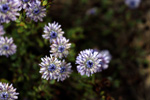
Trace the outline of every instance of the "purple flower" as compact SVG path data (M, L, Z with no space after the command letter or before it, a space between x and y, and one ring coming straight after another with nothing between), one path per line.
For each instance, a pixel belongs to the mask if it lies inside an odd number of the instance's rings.
M104 70L108 68L108 65L112 57L111 56L108 50L104 50L100 51L98 58L100 59L99 65L100 64L101 64L101 68L98 70L100 71Z
M45 8L41 6L41 1L35 1L37 2L32 2L29 6L29 7L26 11L26 13L27 17L28 17L35 21L36 23L38 20L43 21L43 17L47 16L46 15L46 9Z
M50 51L52 54L53 55L56 57L62 58L63 56L66 57L67 57L67 56L69 53L68 49L69 50L71 46L71 43L67 43L69 42L69 38L68 40L64 37L59 37L57 38L55 39L57 40L53 40L53 42L51 46L50 45L51 49Z
M86 12L87 15L95 15L97 13L98 9L95 7L88 9Z
M5 34L5 30L4 32L3 27L4 26L0 25L0 36Z
M139 7L139 6L141 2L141 0L125 0L125 4L131 8L131 9L135 9L135 8Z
M71 66L72 68L71 63L66 63L64 59L61 63L61 66L59 68L59 74L57 78L57 81L62 80L60 81L64 81L66 78L70 78L69 77L72 72L71 68Z
M19 1L15 0L0 0L0 23L5 23L3 22L9 23L11 20L14 21L17 19L17 16L21 15L18 13L19 9L19 5L20 5Z
M95 51L94 53L93 50L89 49L87 49L82 51L81 51L79 55L77 56L76 60L76 64L78 64L77 69L78 72L82 75L87 75L88 77L93 74L96 73L101 66L99 63L100 61L99 57L98 59L99 53Z
M62 37L62 36L64 33L61 28L61 25L57 24L59 23L54 22L52 23L48 23L48 27L46 24L44 28L44 32L45 34L41 36L46 39L48 39L51 43L52 41L53 40L54 40L58 37Z
M20 6L20 10L23 9L27 10L29 7L30 5L31 7L31 3L34 3L39 0L19 0Z
M1 83L0 81L0 100L13 100L18 99L18 96L16 96L20 94L16 92L16 88L13 87L12 84L10 85L7 83Z
M42 61L39 65L41 66L40 71L41 75L42 73L42 78L48 80L57 79L57 78L59 74L59 68L61 64L61 62L56 58L51 55L49 56L51 57L47 57L47 55L45 58L41 58Z
M10 55L14 55L12 54L16 53L16 48L17 48L15 44L13 43L13 39L12 38L4 37L0 37L0 55L5 55L7 57Z

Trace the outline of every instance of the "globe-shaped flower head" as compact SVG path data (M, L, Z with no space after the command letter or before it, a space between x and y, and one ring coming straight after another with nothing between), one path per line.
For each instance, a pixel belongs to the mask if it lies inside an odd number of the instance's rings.
M44 33L46 34L42 35L43 38L48 39L49 39L49 40L52 44L52 40L54 40L58 37L62 37L62 36L64 33L61 28L61 24L60 26L59 24L55 22L53 23L48 23L48 27L46 24L44 28Z
M15 44L13 43L13 39L12 38L4 37L0 37L0 55L5 55L7 57L10 55L14 55L12 54L16 53L16 48L17 48Z
M5 30L4 32L3 27L4 26L0 25L0 36L5 34Z
M47 55L45 58L41 58L42 61L39 65L41 66L40 71L41 75L42 73L42 78L48 80L57 79L57 78L59 74L59 69L61 62L56 58L51 55L49 56L51 57L47 57Z
M0 23L5 23L3 22L9 23L11 20L14 21L18 18L16 17L20 15L18 12L19 8L19 4L20 5L18 0L0 0Z
M100 71L104 70L108 68L108 65L112 57L111 56L108 50L104 50L100 51L98 58L100 59L100 61L99 63L101 64L101 68L98 70Z
M58 82L59 80L63 81L67 78L69 78L69 77L72 72L71 68L71 66L72 68L71 63L66 63L64 59L61 63L61 66L59 68L59 75L57 79Z
M28 9L27 8L26 13L27 17L28 17L35 21L36 23L38 20L43 21L43 17L47 16L46 15L46 9L45 8L41 6L41 1L35 1L37 2L32 2Z
M56 57L62 58L63 56L66 57L67 57L67 56L69 53L68 49L69 50L71 46L71 43L67 43L69 42L69 38L68 40L64 37L61 37L57 38L57 39L53 41L52 45L50 46L51 48L50 53L51 51L52 55L54 55Z
M131 8L131 9L135 9L135 8L139 7L141 0L125 0L125 4Z
M18 99L18 96L16 96L20 94L18 93L16 93L16 89L11 85L13 84L9 85L8 83L1 83L0 81L0 100L13 100Z
M88 50L81 51L79 55L77 56L76 60L76 64L78 64L77 67L77 71L82 75L87 75L88 77L94 73L96 73L101 66L100 63L99 65L100 59L98 57L99 53L95 51L94 53L93 50L90 49Z

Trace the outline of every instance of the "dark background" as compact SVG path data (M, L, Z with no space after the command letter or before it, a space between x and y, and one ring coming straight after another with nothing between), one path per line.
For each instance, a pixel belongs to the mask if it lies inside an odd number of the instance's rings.
M150 100L150 32L150 0L142 0L140 6L136 9L131 9L127 6L125 4L123 0L54 0L53 2L49 1L50 4L47 4L47 16L45 17L43 22L34 23L24 16L26 12L22 11L22 16L18 21L7 24L3 24L6 32L5 36L13 37L14 41L17 46L17 53L8 58L4 56L0 56L0 81L3 82L13 83L13 86L17 88L17 92L21 93L19 94L19 100ZM72 44L70 54L67 58L67 61L72 63L73 67L73 72L69 78L62 82L55 82L55 80L48 81L41 79L41 75L39 72L40 66L38 65L41 61L40 58L49 55L50 45L48 41L42 38L43 31L43 27L49 22L53 22L55 21L62 25L63 31L65 31L65 37L69 39ZM82 50L91 48L102 50L106 49L110 51L112 58L108 69L102 72L92 75L92 77L82 76L77 72L75 62L76 57L78 53ZM97 10L93 13L89 13L92 8Z

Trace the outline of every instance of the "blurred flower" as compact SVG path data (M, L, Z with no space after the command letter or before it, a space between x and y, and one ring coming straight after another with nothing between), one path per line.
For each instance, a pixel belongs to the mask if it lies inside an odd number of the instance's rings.
M14 21L18 18L15 17L21 15L17 12L19 9L19 4L20 6L19 1L15 0L0 0L0 23L5 23L3 22L9 23L10 21L10 20Z
M3 27L4 26L0 25L0 36L5 34L5 30L4 32Z
M0 37L0 55L5 55L7 57L10 55L14 55L12 54L16 53L16 48L17 48L15 44L13 43L13 39L11 38L8 39L8 37Z
M40 71L41 75L42 73L42 78L48 80L57 79L57 78L59 74L59 68L61 64L61 62L56 58L51 55L49 56L51 57L47 57L47 55L45 58L41 58L42 61L39 65L41 66Z
M101 50L98 56L98 57L100 60L100 62L98 62L102 65L101 66L99 70L100 71L104 70L108 68L108 65L112 57L111 56L108 50L102 50L102 52Z
M86 11L86 14L89 15L95 15L96 14L98 9L95 7L93 8L91 8Z
M55 39L50 47L51 47L50 54L51 52L53 56L54 55L56 57L62 58L64 55L66 58L69 53L68 49L69 50L71 46L71 43L67 43L69 42L69 38L68 40L64 37L58 37L57 39L56 37L56 41Z
M11 100L18 99L18 96L16 96L20 94L16 92L16 89L11 85L13 84L9 85L8 83L1 83L0 81L0 100Z
M19 0L20 6L20 11L23 7L23 9L27 10L30 5L31 7L31 3L36 3L34 2L38 0Z
M76 60L76 64L79 64L77 67L78 72L82 75L87 75L88 77L94 73L96 73L101 66L99 63L100 61L100 59L98 59L99 53L95 51L94 53L93 50L89 49L90 50L85 50L81 51L79 55L77 56Z
M41 1L35 1L37 2L32 2L28 9L27 8L26 13L27 17L28 17L35 21L36 23L38 20L43 21L43 19L42 18L46 16L46 9L45 8L41 6Z
M58 82L59 80L63 81L67 78L69 78L69 75L72 73L71 66L72 68L71 63L66 63L64 59L61 63L61 66L59 68L59 75L57 79Z
M132 9L139 7L141 0L125 0L125 4L131 8Z
M62 36L64 33L61 28L61 25L57 24L59 23L54 22L52 23L48 23L48 26L45 25L44 29L44 33L46 34L42 35L43 38L51 40L50 41L51 43L53 39L54 40L58 37L62 37Z

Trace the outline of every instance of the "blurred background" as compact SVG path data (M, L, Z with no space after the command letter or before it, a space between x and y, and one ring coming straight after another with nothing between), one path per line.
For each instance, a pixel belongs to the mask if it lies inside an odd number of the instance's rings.
M43 22L36 23L31 21L25 17L21 18L19 22L11 22L8 24L3 24L5 29L7 37L13 37L14 42L17 46L17 53L7 58L4 56L0 56L0 81L3 82L13 83L13 85L17 90L20 94L19 96L19 100L150 100L150 32L150 0L142 0L140 6L136 9L130 9L126 4L125 6L124 0L54 0L50 1L50 5L47 10L47 16L45 17ZM72 63L73 67L73 72L69 78L62 82L57 82L54 80L48 81L41 79L41 75L39 72L40 66L38 65L41 61L40 58L49 55L50 46L49 41L42 38L43 31L43 27L49 22L53 22L55 21L62 25L63 32L64 30L65 32L64 36L69 39L72 44L70 54L67 58L67 61ZM77 72L75 62L76 57L78 53L82 50L90 48L92 49L105 50L105 49L109 50L112 56L112 59L107 70L92 75L92 77L82 76Z

